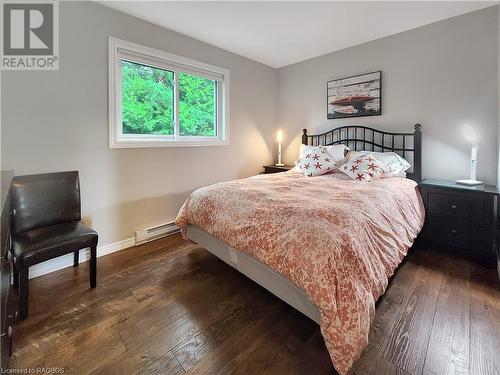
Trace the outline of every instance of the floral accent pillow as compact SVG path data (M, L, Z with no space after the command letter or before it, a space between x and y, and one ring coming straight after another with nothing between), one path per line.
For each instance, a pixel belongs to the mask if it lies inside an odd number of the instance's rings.
M412 167L404 158L394 152L381 152L359 151L349 151L348 155L348 159L365 157L369 155L375 158L386 166L391 169L390 175L384 176L382 177L406 177L405 171Z
M298 164L302 172L305 176L310 177L321 175L331 172L337 169L337 165L325 147L321 146L317 146L307 151L304 156L300 159Z
M305 145L301 145L301 148L299 152L299 160L309 153L316 147L321 147L332 156L334 161L339 165L345 161L347 152L351 150L346 145L342 144L337 144L335 145L330 145L326 146L322 145L314 146Z
M381 178L385 175L389 175L391 173L391 169L389 167L382 163L371 155L365 155L358 158L352 158L346 163L338 169L353 179L359 181L371 181L375 179Z

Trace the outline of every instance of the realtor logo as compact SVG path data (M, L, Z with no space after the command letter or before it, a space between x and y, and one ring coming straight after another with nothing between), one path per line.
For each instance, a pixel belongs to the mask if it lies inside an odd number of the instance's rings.
M2 69L19 70L51 70L58 69L58 3L54 1L48 1L28 3L9 1L2 1L3 36L2 43L2 54L1 65Z

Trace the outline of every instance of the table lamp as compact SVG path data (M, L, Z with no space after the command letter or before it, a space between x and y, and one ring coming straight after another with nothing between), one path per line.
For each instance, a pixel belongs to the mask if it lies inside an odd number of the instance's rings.
M471 149L470 164L470 179L456 180L456 183L466 185L479 185L484 183L477 180L477 138L476 134L474 130L470 124L466 124L463 126L463 130L466 140L472 145Z

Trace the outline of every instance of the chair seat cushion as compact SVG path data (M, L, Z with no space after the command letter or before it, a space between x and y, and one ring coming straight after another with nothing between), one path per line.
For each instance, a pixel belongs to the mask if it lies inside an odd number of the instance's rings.
M97 233L86 225L81 221L72 221L39 228L20 233L12 237L12 246L16 261L17 266L23 268L63 255L91 246L96 246L98 238Z

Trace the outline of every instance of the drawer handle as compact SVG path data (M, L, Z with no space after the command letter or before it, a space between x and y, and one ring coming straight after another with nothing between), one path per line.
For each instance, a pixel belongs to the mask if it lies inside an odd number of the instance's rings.
M456 209L457 207L457 205L453 204L451 206L452 209Z
M12 209L12 210L8 212L9 215L16 216L16 209Z
M457 232L457 230L455 229L451 229L451 232L454 234L458 233Z

